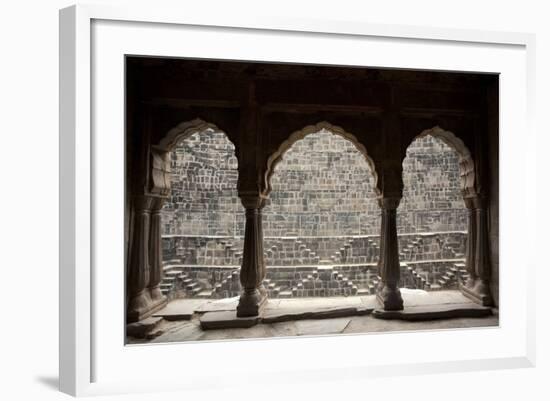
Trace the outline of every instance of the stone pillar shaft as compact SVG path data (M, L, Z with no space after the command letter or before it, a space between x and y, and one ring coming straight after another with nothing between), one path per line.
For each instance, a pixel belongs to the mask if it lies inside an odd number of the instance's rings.
M147 195L136 196L134 201L135 211L135 220L127 284L127 290L129 294L129 302L127 310L127 323L134 322L146 318L166 304L166 299L160 291L160 284L162 277L161 207L164 199Z
M133 238L127 284L127 290L129 294L129 303L127 313L127 320L130 322L140 320L147 311L151 301L148 287L150 278L149 255L150 205L151 207L151 199L144 196L140 196L135 198L135 221L133 234Z
M149 244L150 271L149 286L151 297L153 303L165 301L165 297L161 294L160 286L163 276L163 260L162 237L162 215L161 213L165 198L156 198L153 203L151 215L151 224Z
M377 298L385 310L403 310L403 300L398 285L400 277L400 268L398 248L396 217L396 210L401 198L382 198L378 201L382 209L381 238L380 256L378 265L381 278Z
M476 219L475 212L473 208L468 208L468 229L467 233L466 254L466 269L469 275L468 280L466 284L467 287L471 288L474 286L476 277L477 277L475 266L476 236Z
M241 200L246 210L245 237L244 236L243 258L240 273L240 279L243 290L237 309L237 317L258 316L267 300L267 295L262 283L266 273L263 250L263 236L261 219L262 219L261 211L264 199L259 196L241 196Z
M466 262L469 275L469 279L465 286L461 286L462 293L478 303L487 306L493 305L493 301L490 292L489 282L490 278L490 265L488 257L488 240L487 217L485 201L481 196L469 199L466 203L469 212L468 241L467 258Z

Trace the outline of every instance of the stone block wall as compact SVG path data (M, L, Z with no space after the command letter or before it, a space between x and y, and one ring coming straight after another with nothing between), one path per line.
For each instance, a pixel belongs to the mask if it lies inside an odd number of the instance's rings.
M267 268L267 276L264 285L272 297L328 296L372 294L378 281L379 236L361 236L319 237L264 237L264 255ZM178 296L214 298L237 296L240 290L239 271L242 260L243 238L222 236L190 236L167 235L163 237L165 272L179 272L181 279L170 286L174 278L174 274L165 274L164 288ZM403 234L399 236L399 252L402 270L400 287L432 289L448 288L457 284L457 274L461 280L463 272L451 271L457 264L463 266L466 232L442 232L438 233Z
M172 191L170 199L166 202L163 208L163 234L208 235L231 235L244 229L244 212L237 194L238 166L234 146L224 133L207 130L196 133L181 141L172 153L171 169L172 173Z
M263 213L264 255L268 270L265 285L271 297L324 296L366 294L372 293L378 281L376 265L379 257L380 210L375 196L373 175L366 160L350 141L326 131L321 131L296 142L276 167L272 179L272 192ZM176 291L177 296L224 297L238 295L240 290L238 271L241 264L244 232L244 211L237 194L238 169L233 145L223 133L208 130L195 134L181 142L172 155L172 195L163 210L163 251L167 269L178 266L182 273L166 275L163 291ZM459 190L458 156L451 148L433 137L428 136L414 141L409 148L403 164L404 192L398 211L399 254L402 265L402 287L436 289L456 284L461 274L455 264L464 261L467 215Z
M275 169L271 183L273 189L263 214L264 235L274 237L303 236L377 235L380 229L380 210L376 201L373 175L364 157L350 141L325 130L296 142L286 153ZM172 196L164 207L163 222L163 234L243 236L244 232L244 212L237 194L238 170L233 145L223 133L206 130L182 141L172 154ZM403 165L404 190L398 213L398 232L405 233L447 231L462 231L466 229L467 216L459 189L458 157L454 150L436 138L427 136L415 140L408 149Z
M374 188L374 177L365 158L350 141L323 129L320 133L309 135L298 141L285 153L281 162L276 166L271 180L272 190L269 203L265 208L263 225L266 235L273 236L297 235L304 236L334 236L368 234L377 234L380 229L380 210L377 203Z
M403 196L397 212L398 233L406 233L440 231L462 231L467 229L467 212L460 191L459 158L455 151L439 139L429 136L414 140L407 150L407 155L403 162Z

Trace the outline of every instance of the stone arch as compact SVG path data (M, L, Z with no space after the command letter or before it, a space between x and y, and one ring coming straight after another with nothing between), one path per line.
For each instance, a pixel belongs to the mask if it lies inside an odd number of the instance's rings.
M156 144L151 146L151 157L149 181L149 190L151 193L166 197L170 196L171 184L171 180L170 153L177 145L181 141L196 133L199 133L205 130L210 129L214 131L223 133L228 140L232 143L236 150L235 144L227 134L215 124L207 122L199 118L183 122L167 132L167 134ZM238 163L237 152L235 154Z
M450 131L445 130L438 126L434 127L423 131L412 140L407 147L407 148L417 139L430 135L437 138L456 151L459 156L460 182L460 189L464 199L476 196L475 164L470 151L460 138Z
M336 135L338 135L351 142L356 148L365 158L369 166L374 178L374 186L377 196L381 193L378 187L378 177L374 162L368 154L364 145L352 134L347 132L342 128L325 121L313 125L309 125L299 130L292 133L279 147L275 152L268 157L264 181L265 195L267 195L272 191L271 180L276 166L283 158L285 153L293 144L311 134L317 133L324 129Z
M217 132L225 132L217 126L215 124L207 122L199 118L197 118L190 121L186 121L179 124L175 127L168 131L166 135L160 140L158 144L153 146L155 149L167 152L171 151L179 142L195 133L203 131L207 129L211 129ZM226 135L230 141L232 140Z

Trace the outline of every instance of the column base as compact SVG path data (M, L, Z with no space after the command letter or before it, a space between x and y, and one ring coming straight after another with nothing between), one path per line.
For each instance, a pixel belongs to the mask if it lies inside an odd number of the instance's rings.
M483 306L493 306L494 303L487 284L478 278L471 286L460 284L459 288L461 293L476 303Z
M150 316L167 305L167 301L166 297L162 296L161 298L152 299L151 294L147 289L133 298L130 302L127 312L126 319L127 323L131 323L140 321Z
M167 301L167 299L165 295L163 295L161 291L159 286L155 286L157 287L150 288L151 299L154 304L164 301Z
M377 292L377 298L378 302L382 305L385 311L392 311L403 310L403 300L399 288L392 289L387 286L384 286L381 291Z
M239 300L236 312L237 317L250 317L259 316L261 312L267 303L267 294L258 290L257 288L253 290L244 290Z

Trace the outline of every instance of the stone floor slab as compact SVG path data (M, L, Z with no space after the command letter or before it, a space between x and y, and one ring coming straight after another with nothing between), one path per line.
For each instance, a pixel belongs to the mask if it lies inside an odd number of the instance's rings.
M471 300L470 300L458 291L449 290L437 291L429 291L414 289L406 289L400 289L403 299L405 307L409 307L427 305L457 304L466 303L471 303Z
M375 309L372 314L374 318L385 319L395 319L415 321L451 318L460 318L483 317L490 316L492 312L491 308L484 307L471 303L463 303L459 304L425 305L419 306L407 307L403 310L399 311L387 311L380 309Z
M202 341L215 341L236 340L243 339L266 338L270 338L277 337L270 325L263 325L259 324L255 326L247 328L237 328L218 330L209 330L203 331L203 334L200 339Z
M314 320L304 320L295 322L296 331L295 335L299 336L306 335L323 335L338 334L343 332L350 322L351 318L335 318L337 319L322 320L324 321Z
M261 318L262 323L267 324L288 321L292 321L310 319L328 319L351 316L362 315L372 312L373 308L367 308L362 306L327 307L322 308L320 307L313 309L302 307L296 307L287 306L265 311L264 312Z
M151 343L162 343L184 341L195 341L201 339L204 333L196 322L172 321L174 322L167 322L166 326L163 327L164 333L152 340Z
M212 340L249 339L271 337L271 338L306 335L355 334L360 333L451 329L460 328L484 328L497 327L499 323L498 309L493 309L491 315L489 310L470 301L457 291L436 291L428 293L416 290L401 290L405 301L405 310L399 314L406 314L405 318L413 320L374 318L372 313L362 316L332 317L286 321L276 323L260 322L258 318L236 318L235 310L239 297L222 300L196 300L190 299L176 301L194 302L205 302L194 309L200 309L206 312L192 314L191 320L169 321L162 319L149 333L160 334L155 339L128 337L127 344L161 343ZM357 312L361 307L368 311L379 307L374 295L356 296L332 298L271 299L264 310L263 317L269 317L276 313L285 314L289 312L297 316L305 312L352 308ZM214 330L201 328L200 318L213 320L210 327L218 325L222 329ZM421 320L414 320L418 318L417 313L423 313L427 311L433 314L428 321L424 315ZM475 310L469 313L480 317L456 317L465 315L464 309ZM449 311L458 307L462 311L456 312ZM151 324L146 319L140 325ZM215 310L217 314L213 314L207 310ZM481 308L481 312L476 311Z
M137 338L146 338L147 333L151 332L161 323L162 319L161 317L150 317L137 322L131 323L126 326L126 335Z
M228 298L212 301L208 301L196 308L195 311L197 313L201 313L223 311L236 311L238 303L239 297L231 297L233 298Z
M200 317L200 325L203 330L220 329L243 328L251 327L257 324L260 320L260 316L252 317L237 317L235 311L216 311L212 312L208 312Z
M203 299L177 299L168 303L168 305L159 311L152 315L156 317L161 317L168 321L183 320L190 320L194 313L195 309L199 308L204 304L208 302Z

